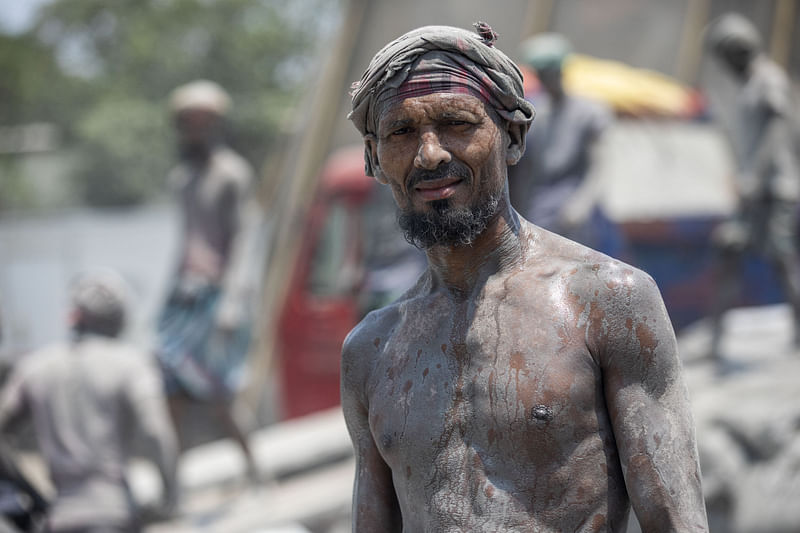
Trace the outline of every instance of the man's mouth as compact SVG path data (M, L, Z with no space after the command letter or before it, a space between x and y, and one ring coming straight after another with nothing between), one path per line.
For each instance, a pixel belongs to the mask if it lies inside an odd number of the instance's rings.
M414 190L419 194L423 201L427 202L445 199L450 197L455 194L456 188L463 180L462 178L456 176L439 179L421 181L414 186Z

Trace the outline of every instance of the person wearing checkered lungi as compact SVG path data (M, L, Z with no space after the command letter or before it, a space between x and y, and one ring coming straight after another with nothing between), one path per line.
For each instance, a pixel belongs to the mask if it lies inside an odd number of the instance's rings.
M222 123L230 105L230 98L220 86L210 81L199 80L175 89L170 102L179 144L180 162L169 174L168 180L179 201L182 223L177 265L170 290L158 320L158 346L156 351L162 367L171 408L177 423L188 402L206 402L212 413L241 448L245 456L251 477L256 475L256 467L245 435L233 416L233 404L236 394L244 384L246 359L251 333L248 300L250 293L244 263L246 236L255 207L250 200L253 183L253 170L241 156L222 143Z

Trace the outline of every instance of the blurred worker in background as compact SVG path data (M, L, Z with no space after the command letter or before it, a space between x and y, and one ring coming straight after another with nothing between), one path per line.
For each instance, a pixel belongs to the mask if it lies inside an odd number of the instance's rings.
M13 452L3 439L0 443L0 533L14 533L18 532L41 531L49 504L39 491L20 470L14 460ZM0 346L2 346L3 332L2 309L0 309ZM4 383L6 375L3 367L3 373L0 377L0 384Z
M784 70L762 52L759 33L752 23L739 14L729 13L712 23L706 31L706 46L739 84L732 141L737 163L736 187L739 199L738 208L731 218L716 229L712 237L717 253L718 288L714 304L711 355L720 360L720 341L722 334L722 314L734 301L739 284L737 271L745 251L754 251L769 258L776 266L794 313L795 345L800 344L800 260L797 247L797 209L800 198L800 181L796 148L796 124L789 80Z
M598 205L600 193L597 182L591 175L598 139L613 121L613 114L605 105L567 92L563 86L562 67L571 50L569 42L560 34L543 33L525 40L521 45L520 53L523 63L534 70L540 83L541 91L530 98L536 106L537 119L528 134L526 142L529 148L518 165L509 168L509 185L512 204L527 219L537 225L618 258L622 252L622 238L620 233L607 218Z
M251 300L253 293L246 265L249 232L257 210L253 203L253 169L243 158L223 143L223 122L231 104L230 96L215 82L199 80L174 89L169 104L177 133L180 161L167 178L179 201L183 224L177 263L170 292L158 322L159 345L157 353L165 374L170 406L178 428L187 402L203 401L243 451L251 478L257 477L257 470L245 435L233 413L235 395L244 383L245 363L251 337Z
M115 340L124 326L126 298L124 282L112 272L106 272L80 278L72 293L71 330L74 337L70 343L49 347L23 358L14 369L0 396L0 432L8 432L27 412L31 416L39 447L49 471L56 493L48 518L48 532L123 532L140 531L139 519L126 478L126 468L131 451L130 443L142 436L163 479L162 506L158 513L166 517L174 511L177 499L176 475L177 445L167 411L161 379L156 365L148 356Z

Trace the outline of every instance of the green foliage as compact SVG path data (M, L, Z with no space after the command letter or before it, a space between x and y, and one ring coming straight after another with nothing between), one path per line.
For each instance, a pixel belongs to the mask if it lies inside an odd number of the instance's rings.
M167 122L161 109L142 99L132 100L114 98L99 103L91 108L78 125L77 135L82 141L82 159L77 168L82 195L89 204L122 205L140 202L147 199L160 189L172 155L168 136Z
M7 156L0 156L0 211L13 207L20 206L32 206L35 200L33 197L34 193L29 183L20 172L17 163Z
M80 89L80 81L63 75L50 49L31 35L26 35L15 37L0 34L0 103L0 125L14 125L26 122L40 122L44 116L53 121L68 123L74 116L75 93ZM73 105L65 105L69 100Z
M118 204L144 201L163 189L164 176L175 161L166 102L172 88L200 77L217 81L231 93L234 103L229 122L229 142L256 166L265 159L286 115L304 94L303 83L312 76L320 38L338 14L339 2L322 0L55 0L41 10L34 28L18 37L0 36L0 69L14 76L0 76L0 98L9 103L0 112L0 124L49 121L60 125L68 141L82 156L74 180L90 204Z

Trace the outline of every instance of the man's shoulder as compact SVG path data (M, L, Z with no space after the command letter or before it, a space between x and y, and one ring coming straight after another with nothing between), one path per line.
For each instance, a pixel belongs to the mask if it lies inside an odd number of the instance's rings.
M753 62L751 78L761 83L784 85L789 86L789 77L785 69L769 57L765 56L760 56Z
M362 353L366 350L373 349L382 342L391 331L392 325L396 323L399 316L399 309L400 301L369 312L349 333L344 341L343 354L358 354Z
M651 276L638 268L569 239L536 227L539 233L537 239L540 247L533 253L530 270L536 274L559 278L565 282L559 285L579 296L597 296L608 293L619 294L635 290L657 290L657 286Z
M757 102L778 114L791 113L792 102L791 85L788 75L782 67L766 56L761 56L754 62L751 76L745 90Z
M674 333L659 289L653 278L641 269L576 243L564 244L559 237L552 240L559 244L550 249L544 247L542 254L551 254L552 259L545 257L542 262L552 261L551 273L552 277L547 285L548 297L546 301L568 308L576 319L576 325L589 331L590 352L599 356L625 350L632 331L642 335L651 333L654 337L665 341L665 347L674 339Z
M22 355L12 363L9 379L25 387L47 387L53 380L57 380L64 372L65 366L68 362L69 346L65 343L53 343Z
M69 348L68 344L64 343L51 343L21 356L14 364L14 368L18 371L24 373L34 373L44 371L53 368L54 363L64 358L68 354Z
M113 338L96 336L87 341L87 345L99 356L107 359L109 363L118 366L143 366L149 364L152 359L148 354L134 345L119 339Z
M393 330L395 325L401 320L403 315L409 313L409 307L423 300L429 289L430 282L428 274L424 273L417 280L415 284L411 287L395 301L380 308L371 311L352 329L345 340L344 349L350 351L354 350L359 351L370 346L374 347L387 339Z
M218 147L214 152L213 159L214 172L241 186L248 186L253 179L254 173L252 167L246 159L232 149L226 146Z

